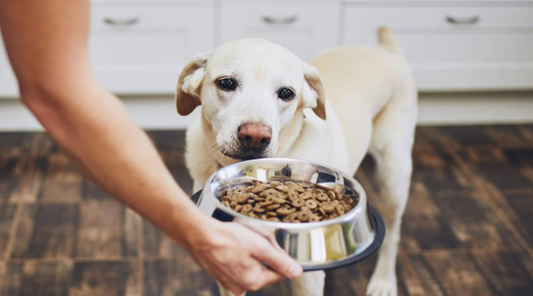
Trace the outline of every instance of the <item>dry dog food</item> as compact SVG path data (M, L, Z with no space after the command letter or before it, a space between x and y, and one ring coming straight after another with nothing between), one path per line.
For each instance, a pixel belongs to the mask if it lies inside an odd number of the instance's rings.
M271 221L295 223L314 222L336 218L351 210L358 202L351 197L337 192L311 183L296 181L281 180L267 182L255 181L230 187L224 188L218 192L218 196L223 204L237 212L250 217Z

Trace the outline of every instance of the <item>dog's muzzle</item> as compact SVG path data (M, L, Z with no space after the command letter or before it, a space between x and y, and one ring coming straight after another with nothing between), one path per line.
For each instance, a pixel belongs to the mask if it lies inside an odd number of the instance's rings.
M237 132L239 143L240 144L238 154L238 159L251 159L260 158L264 157L265 151L269 145L271 141L272 136L272 132L271 128L262 123L256 122L254 123L246 123L239 126Z

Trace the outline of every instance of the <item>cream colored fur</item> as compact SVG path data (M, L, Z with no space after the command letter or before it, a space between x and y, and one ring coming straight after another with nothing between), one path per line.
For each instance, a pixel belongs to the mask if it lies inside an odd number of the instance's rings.
M234 41L221 46L206 55L201 55L186 67L179 79L176 97L178 112L183 115L190 113L198 105L202 104L202 117L188 128L186 162L194 181L194 190L200 190L207 178L220 167L238 161L223 154L238 148L237 127L245 122L260 122L272 128L272 141L266 152L267 156L290 157L321 162L351 174L355 173L366 153L370 152L376 160L377 172L387 231L384 243L379 252L378 262L367 289L367 294L374 296L397 296L395 265L399 239L401 218L407 201L412 167L411 156L417 112L417 90L409 67L397 42L386 27L377 32L381 44L371 47L338 47L323 52L309 65L279 45L261 39L246 39ZM306 273L293 282L293 295L323 295L324 272ZM240 81L238 91L228 93L218 89L214 83L218 77L236 77ZM276 88L290 86L295 90L297 98L290 102L283 102L276 97ZM222 295L229 295L227 291L222 291Z

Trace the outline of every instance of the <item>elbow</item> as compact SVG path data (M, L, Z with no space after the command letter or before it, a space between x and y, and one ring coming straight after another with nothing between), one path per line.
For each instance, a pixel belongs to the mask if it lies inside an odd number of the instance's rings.
M53 110L57 109L58 101L57 97L52 94L54 93L38 84L20 83L19 86L20 98L22 102L41 122L45 114L49 114Z
M45 101L44 96L45 98L45 94L37 83L30 83L22 81L19 80L19 88L20 98L23 103L28 107L35 105L40 101Z
M70 91L67 80L62 83L44 83L40 82L32 83L27 83L19 82L19 86L20 98L22 102L26 107L36 118L48 132L52 134L54 138L59 139L69 125L67 119L69 112L76 108L76 103L73 96L74 92Z
M43 121L43 116L48 116L60 113L66 109L71 108L74 102L74 94L88 91L87 86L91 85L87 79L80 79L80 75L75 75L74 78L59 77L55 79L48 79L44 78L32 80L19 80L19 84L20 98L23 103L34 115L38 117L41 122Z
M69 97L65 96L65 92L57 89L58 87L45 86L38 84L21 84L19 88L21 101L37 119L56 142L65 145L65 136L69 127L68 121L65 114L68 107L68 103Z

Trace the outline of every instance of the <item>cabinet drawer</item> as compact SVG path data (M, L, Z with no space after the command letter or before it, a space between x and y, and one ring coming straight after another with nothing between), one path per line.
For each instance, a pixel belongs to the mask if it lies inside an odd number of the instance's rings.
M446 7L430 8L418 7L400 8L396 7L386 8L362 8L348 7L350 18L357 20L357 24L364 26L356 29L363 30L385 24L392 27L405 30L409 29L422 30L426 30L441 29L447 32L466 32L477 29L498 28L533 28L533 7Z
M162 28L170 29L200 23L205 19L209 22L213 16L212 11L209 11L210 5L180 5L164 3L159 3L156 5L140 4L134 5L117 5L93 4L91 12L91 29L95 32L101 33L110 32L118 32L130 30L136 30Z
M375 44L377 27L384 25L390 27L401 43L406 55L414 70L419 87L423 90L479 90L502 89L533 89L533 17L533 7L466 7L452 8L448 7L428 8L411 7L407 8L381 8L351 7L346 9L343 44Z
M275 1L275 6L269 1L268 5L256 2L242 2L222 1L220 34L222 43L235 39L246 38L263 38L283 45L304 60L308 60L325 48L338 45L339 16L340 10L338 1L312 1L306 5L299 1Z
M197 52L210 50L213 46L213 27L214 5L208 5L202 2L197 5L192 3L184 2L184 5L161 3L156 6L144 4L132 5L127 7L110 5L94 5L92 12L91 32L89 46L91 62L98 77L107 88L114 92L122 94L147 93L174 93L176 80L183 66L193 58Z

